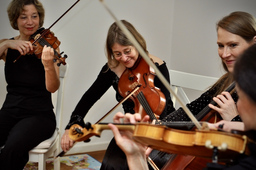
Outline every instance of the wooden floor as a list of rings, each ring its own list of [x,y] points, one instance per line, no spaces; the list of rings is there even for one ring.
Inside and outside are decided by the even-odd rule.
[[[84,153],[90,155],[92,157],[102,163],[103,158],[105,154],[105,150],[101,150],[103,151],[88,152]]]

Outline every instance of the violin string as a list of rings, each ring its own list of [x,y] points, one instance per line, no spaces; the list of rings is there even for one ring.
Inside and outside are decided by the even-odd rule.
[[[162,74],[152,61],[150,59],[139,43],[137,41],[135,38],[125,26],[113,13],[106,4],[103,0],[100,0],[100,1],[105,8],[114,19],[119,27],[123,32],[136,48],[147,63],[155,70],[156,74],[160,80],[169,91],[176,99],[180,104],[183,109],[187,114],[192,121],[194,122],[195,126],[199,129],[203,128],[202,127],[198,121],[191,112],[188,108],[182,101],[174,92],[171,88],[169,83]]]
[[[59,56],[54,58],[59,59],[60,58],[58,52],[54,49],[50,43],[43,38],[42,37],[39,41],[38,39],[39,44],[43,47],[46,45],[47,46],[49,46],[53,48],[54,52],[54,56]]]

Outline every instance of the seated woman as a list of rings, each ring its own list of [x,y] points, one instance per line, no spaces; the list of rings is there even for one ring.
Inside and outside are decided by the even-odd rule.
[[[45,140],[51,137],[56,127],[56,121],[51,98],[51,94],[58,90],[60,84],[59,77],[59,69],[56,62],[54,64],[54,52],[53,48],[44,46],[40,60],[34,53],[34,47],[30,41],[30,37],[40,28],[43,26],[45,13],[42,3],[37,0],[12,0],[9,5],[7,10],[10,23],[14,30],[18,30],[18,35],[7,39],[0,40],[0,60],[4,62],[5,68],[4,70],[7,87],[0,87],[8,90],[3,104],[0,109],[0,169],[5,170],[22,170],[28,161],[29,159],[29,151]],[[18,56],[21,59],[17,60]]]

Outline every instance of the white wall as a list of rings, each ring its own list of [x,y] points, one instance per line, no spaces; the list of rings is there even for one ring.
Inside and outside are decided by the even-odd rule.
[[[149,52],[161,58],[167,62],[169,68],[209,76],[219,77],[223,73],[217,53],[215,23],[222,17],[233,11],[238,10],[246,11],[256,16],[256,11],[253,9],[256,4],[256,0],[207,0],[164,0],[160,1],[154,0],[106,0],[105,2],[119,19],[125,19],[131,22],[145,38],[148,44],[148,48]],[[88,89],[97,76],[100,69],[106,61],[104,50],[104,44],[108,28],[114,21],[99,1],[82,0],[51,29],[61,42],[60,49],[64,51],[69,57],[66,61],[69,65],[69,70],[66,81],[64,99],[63,124],[62,131],[67,123],[70,115],[84,92]],[[47,28],[73,4],[77,0],[40,0],[44,5],[46,11],[46,15],[44,27]],[[114,92],[111,88],[94,107],[90,111],[86,117],[85,121],[95,122],[111,109],[117,103],[114,96]],[[110,131],[104,131],[100,139],[93,137],[91,142],[86,144],[80,143],[70,152],[83,151],[99,150],[105,148],[112,135]],[[0,38],[8,38],[18,34],[9,25],[6,10],[8,4],[10,0],[0,1]],[[4,102],[5,90],[5,81],[3,75],[3,69],[4,63],[0,61],[0,103]],[[103,122],[112,121],[112,114]],[[198,95],[191,92],[190,98],[193,98]],[[79,146],[86,146],[81,148]]]

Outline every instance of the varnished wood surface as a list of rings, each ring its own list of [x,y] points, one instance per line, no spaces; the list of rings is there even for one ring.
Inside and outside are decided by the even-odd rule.
[[[101,151],[88,152],[76,154],[73,155],[87,154],[89,155],[95,159],[102,163],[102,159],[103,160],[105,154],[105,150],[101,150]],[[68,156],[67,154],[66,156]]]
[[[92,157],[102,163],[103,157],[104,159],[105,151],[106,150],[101,150],[103,151],[88,152],[86,154],[90,155]]]

